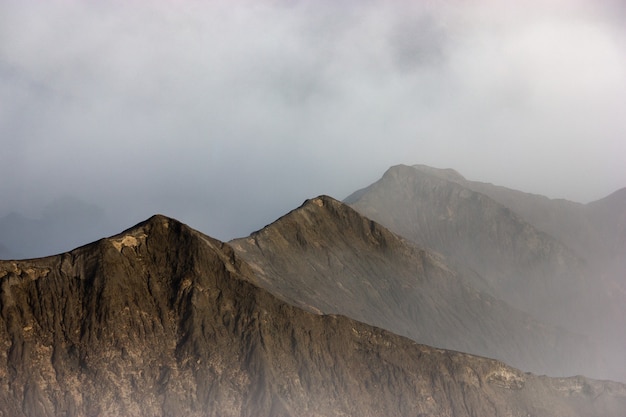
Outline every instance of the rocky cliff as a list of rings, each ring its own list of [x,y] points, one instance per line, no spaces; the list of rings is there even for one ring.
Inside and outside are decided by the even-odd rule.
[[[626,406],[626,385],[596,381],[581,377],[554,379],[526,374],[493,360],[424,346],[410,340],[342,316],[314,314],[288,304],[261,287],[253,269],[226,244],[207,237],[173,220],[158,215],[123,233],[58,256],[32,260],[0,262],[0,416],[328,416],[622,416]]]

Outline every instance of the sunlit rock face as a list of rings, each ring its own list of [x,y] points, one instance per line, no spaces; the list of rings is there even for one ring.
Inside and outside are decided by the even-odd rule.
[[[597,377],[626,381],[626,364],[623,353],[626,349],[626,333],[615,330],[626,328],[626,255],[626,216],[626,193],[621,190],[602,200],[587,205],[561,200],[556,200],[488,184],[469,181],[456,172],[428,167],[399,165],[389,169],[380,180],[348,197],[346,201],[353,208],[413,242],[441,253],[457,265],[476,271],[476,276],[468,275],[474,286],[481,286],[484,281],[472,279],[479,275],[489,285],[480,287],[490,294],[532,315],[541,321],[557,325],[595,341],[601,350],[595,357],[603,359],[592,364],[583,356],[574,360],[576,366],[570,368],[570,374],[583,373]]]
[[[157,216],[123,233],[59,256],[15,262],[0,261],[0,415],[9,416],[357,416],[622,416],[626,406],[626,385],[583,378],[554,379],[527,374],[494,360],[423,346],[410,340],[342,316],[315,314],[290,305],[260,287],[254,268],[241,259],[229,245],[207,237],[172,219]]]

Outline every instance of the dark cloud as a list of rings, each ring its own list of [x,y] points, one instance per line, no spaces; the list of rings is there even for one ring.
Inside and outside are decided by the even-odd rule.
[[[450,1],[414,5],[409,2],[196,2],[20,2],[9,0],[0,4],[0,86],[4,98],[0,104],[0,139],[4,150],[0,155],[0,216],[13,211],[35,219],[42,216],[42,208],[63,194],[103,208],[114,229],[128,226],[158,211],[176,217],[222,240],[247,234],[313,196],[324,193],[341,198],[374,180],[390,165],[419,163],[455,168],[471,179],[491,181],[537,193],[583,201],[595,200],[626,184],[624,164],[626,125],[620,111],[626,107],[626,37],[619,2],[563,1],[536,2]]]

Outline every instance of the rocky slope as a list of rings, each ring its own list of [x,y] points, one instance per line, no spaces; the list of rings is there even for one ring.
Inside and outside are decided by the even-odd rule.
[[[287,304],[259,286],[252,268],[239,258],[229,245],[216,241],[170,219],[157,216],[123,233],[62,255],[32,260],[0,262],[0,416],[344,416],[622,416],[626,406],[626,385],[596,381],[581,377],[554,379],[525,374],[498,361],[426,347],[413,341],[341,316],[317,315]]]
[[[342,203],[327,196],[322,196],[312,200],[247,238],[239,239],[230,242],[239,255],[251,265],[263,286],[293,304],[313,312],[342,314],[411,338],[418,342],[499,359],[525,370],[559,376],[581,374],[597,369],[602,363],[596,347],[583,337],[543,323],[476,288],[472,283],[482,279],[466,269],[466,276],[448,264],[442,257],[418,248]]]
[[[611,276],[607,271],[620,269],[597,257],[596,253],[605,253],[609,238],[596,226],[599,216],[581,204],[547,198],[491,185],[469,181],[453,170],[440,170],[423,166],[399,166],[389,169],[379,181],[347,198],[346,202],[359,211],[413,241],[440,252],[457,263],[473,269],[490,283],[483,289],[540,319],[589,336],[601,344],[610,365],[594,375],[626,380],[626,364],[620,358],[626,344],[615,330],[626,326],[624,286],[616,277],[624,277],[618,273]],[[620,214],[620,209],[613,208],[612,215]],[[624,259],[622,255],[611,259]]]

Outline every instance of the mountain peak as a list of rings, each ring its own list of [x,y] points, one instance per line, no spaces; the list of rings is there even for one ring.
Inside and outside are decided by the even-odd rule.
[[[167,229],[171,225],[182,225],[182,223],[176,219],[160,214],[155,214],[143,221],[142,221],[131,227],[123,231],[121,234],[131,233],[136,231],[140,231],[149,230],[154,227],[163,227]]]
[[[312,204],[318,207],[322,207],[326,206],[337,207],[344,204],[339,201],[327,195],[321,195],[311,199],[306,200],[301,207],[304,207]]]
[[[396,235],[377,223],[365,217],[346,204],[327,195],[321,195],[312,199],[308,199],[299,207],[291,211],[257,232],[252,233],[251,237],[259,241],[265,239],[276,243],[280,241],[285,242],[293,240],[302,246],[311,245],[319,245],[330,237],[340,239],[348,244],[356,242],[367,242],[382,250],[398,246],[404,239]]]
[[[456,182],[463,181],[467,180],[459,172],[453,169],[449,168],[444,169],[431,167],[424,165],[418,164],[411,167],[421,172],[436,176],[440,178]]]
[[[409,166],[409,165],[400,164],[390,167],[382,177],[391,176],[394,178],[413,177],[420,174],[424,174],[441,179],[454,182],[462,182],[467,180],[457,171],[450,168],[442,169],[420,164],[413,165]]]
[[[169,230],[173,230],[179,239],[184,232],[187,234],[199,233],[177,220],[160,214],[155,214],[149,218],[134,225],[117,234],[86,244],[75,249],[69,252],[89,250],[106,243],[112,244],[120,253],[125,247],[136,248],[144,243],[149,236],[160,235],[167,236]]]

